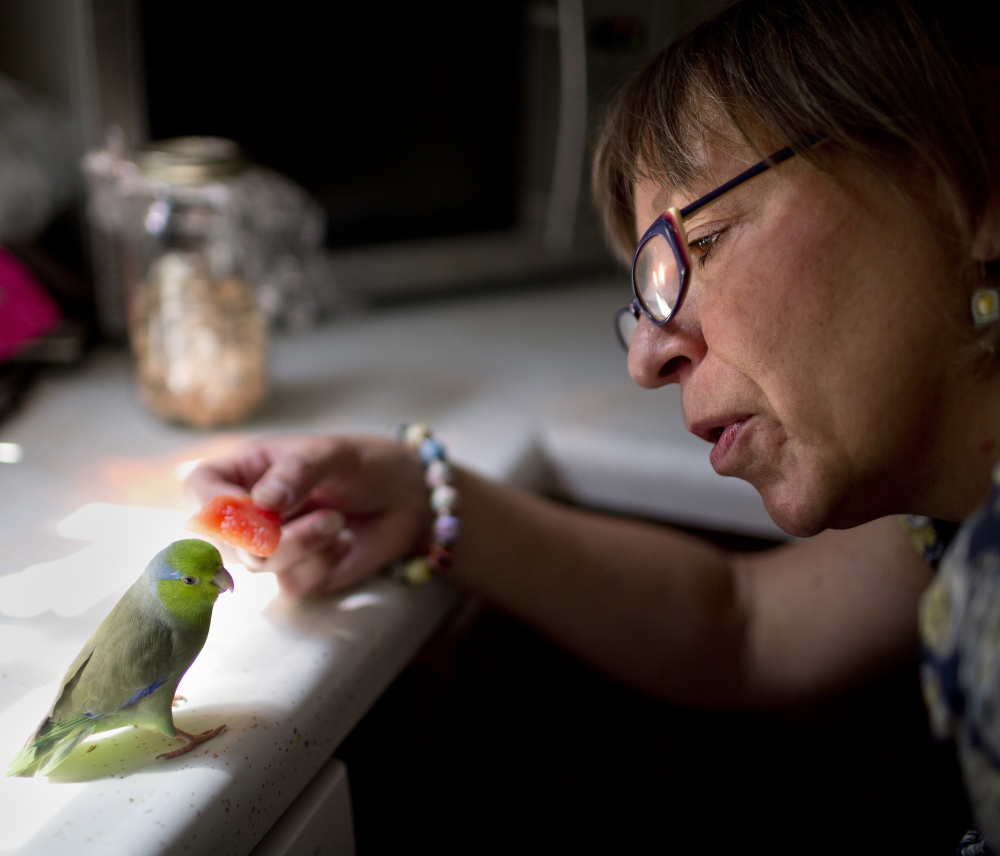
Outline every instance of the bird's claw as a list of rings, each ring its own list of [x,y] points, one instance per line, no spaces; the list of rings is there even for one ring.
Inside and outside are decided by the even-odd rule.
[[[197,735],[191,734],[180,729],[176,729],[177,736],[185,741],[184,745],[173,751],[161,754],[157,756],[157,760],[174,758],[188,753],[198,745],[207,741],[218,735],[227,727],[223,724],[214,729],[209,730]]]

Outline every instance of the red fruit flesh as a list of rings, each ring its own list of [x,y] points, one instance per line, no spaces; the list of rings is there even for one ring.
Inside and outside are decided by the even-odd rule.
[[[205,504],[186,524],[186,528],[203,535],[213,538],[257,556],[265,557],[271,555],[277,547],[281,533],[281,518],[277,513],[256,504],[247,496],[218,495]]]

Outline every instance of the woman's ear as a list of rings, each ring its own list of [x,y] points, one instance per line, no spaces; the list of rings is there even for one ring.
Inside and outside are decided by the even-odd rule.
[[[974,262],[988,262],[1000,259],[1000,194],[993,193],[987,203],[979,227],[974,237],[971,249],[971,255]]]

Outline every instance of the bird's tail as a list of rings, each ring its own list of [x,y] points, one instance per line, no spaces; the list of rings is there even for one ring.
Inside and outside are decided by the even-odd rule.
[[[47,718],[8,767],[6,776],[33,776],[38,774],[45,775],[66,759],[81,741],[93,731],[93,719],[83,716],[55,726]]]

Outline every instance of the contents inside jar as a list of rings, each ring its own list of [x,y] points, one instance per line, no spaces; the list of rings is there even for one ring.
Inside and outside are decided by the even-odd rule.
[[[145,281],[136,290],[131,339],[136,358],[140,395],[145,406],[158,417],[200,428],[209,428],[237,423],[260,405],[267,392],[267,329],[250,284],[237,276],[213,278],[200,254],[173,250],[162,255],[150,265]]]

